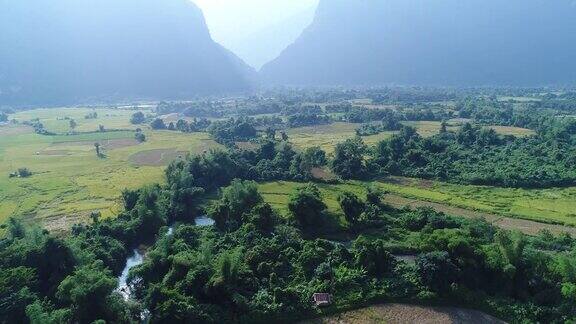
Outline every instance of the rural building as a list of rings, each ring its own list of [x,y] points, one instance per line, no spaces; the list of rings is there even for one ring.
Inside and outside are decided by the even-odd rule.
[[[332,302],[331,295],[327,293],[314,293],[313,295],[313,299],[316,306],[320,307],[325,306],[329,306]]]

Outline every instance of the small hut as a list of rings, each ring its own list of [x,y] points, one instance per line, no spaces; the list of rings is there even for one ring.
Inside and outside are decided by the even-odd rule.
[[[313,295],[313,299],[316,306],[320,307],[327,306],[331,305],[332,303],[331,295],[327,293],[314,293]]]

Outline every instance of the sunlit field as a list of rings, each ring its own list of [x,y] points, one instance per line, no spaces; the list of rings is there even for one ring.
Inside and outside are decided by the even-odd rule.
[[[404,125],[409,126],[416,128],[419,134],[424,137],[429,137],[438,134],[441,128],[441,122],[435,121],[413,121],[409,122],[403,122]],[[536,133],[532,130],[523,128],[507,126],[485,126],[495,130],[498,134],[505,135],[512,135],[518,137],[523,137],[533,135]],[[458,120],[448,120],[447,123],[447,131],[457,131],[464,121]]]
[[[135,189],[147,184],[163,182],[163,169],[171,160],[184,156],[187,152],[200,153],[217,146],[206,133],[183,134],[179,132],[153,131],[144,126],[144,133],[147,139],[143,144],[134,139],[135,132],[127,130],[98,133],[80,133],[81,129],[91,130],[101,124],[108,128],[137,128],[129,122],[132,111],[116,110],[96,110],[99,117],[93,120],[78,119],[78,134],[49,136],[35,134],[30,127],[14,125],[0,127],[0,198],[0,221],[5,221],[7,217],[14,216],[41,223],[50,229],[68,229],[73,223],[86,221],[91,211],[100,211],[105,218],[115,215],[123,209],[119,200],[121,191],[126,188]],[[38,116],[49,131],[59,132],[66,131],[67,124],[57,119],[63,116],[83,116],[92,109],[58,109],[18,113],[15,118],[24,120],[31,115]],[[34,174],[28,178],[9,178],[9,174],[19,168],[27,168]],[[104,158],[98,157],[94,146],[96,142],[100,143]]]
[[[329,211],[342,219],[343,215],[337,201],[338,195],[345,191],[353,192],[359,196],[365,196],[367,186],[374,185],[389,193],[384,199],[397,206],[395,199],[400,196],[418,201],[437,203],[442,206],[463,208],[463,211],[455,210],[456,216],[481,216],[485,214],[510,218],[517,218],[531,220],[544,223],[559,224],[570,226],[576,226],[576,188],[559,188],[534,190],[490,187],[451,184],[439,182],[395,177],[379,181],[370,182],[350,181],[335,185],[325,184],[319,185]],[[266,200],[283,214],[289,213],[286,206],[292,192],[303,184],[292,182],[281,182],[260,183],[259,188]],[[450,212],[450,208],[437,208],[441,211]],[[478,212],[472,214],[465,212],[467,210]],[[458,215],[459,211],[467,215]]]
[[[361,125],[350,123],[336,122],[327,125],[293,128],[287,132],[290,142],[294,144],[296,148],[303,149],[316,146],[320,147],[328,153],[332,153],[334,151],[335,145],[344,141],[349,138],[356,136],[356,129]],[[365,143],[369,145],[373,145],[384,139],[389,138],[394,132],[384,132],[379,134],[365,137],[362,138]]]

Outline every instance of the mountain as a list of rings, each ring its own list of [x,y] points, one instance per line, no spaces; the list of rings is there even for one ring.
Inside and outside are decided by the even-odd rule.
[[[248,90],[255,72],[230,52],[213,41],[206,26],[202,12],[189,0],[0,0],[0,93],[0,104],[65,104],[87,101],[99,101],[125,99],[176,99],[205,94],[237,92]]]
[[[283,50],[297,39],[305,28],[308,27],[313,20],[315,11],[315,7],[311,7],[288,18],[282,21],[266,27],[244,38],[235,41],[228,44],[229,48],[246,62],[254,68],[259,69],[266,63],[271,61],[280,55]]]
[[[264,66],[261,72],[263,79],[277,84],[300,85],[379,85],[390,84],[413,85],[480,86],[498,85],[523,86],[576,84],[576,3],[572,0],[465,0],[321,0],[314,21],[308,29],[275,60]]]

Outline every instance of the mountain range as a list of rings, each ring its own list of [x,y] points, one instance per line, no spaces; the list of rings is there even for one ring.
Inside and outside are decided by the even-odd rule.
[[[48,105],[140,99],[187,99],[197,96],[251,92],[259,83],[266,85],[330,86],[339,85],[517,86],[576,85],[576,1],[569,0],[321,0],[309,27],[275,59],[265,65],[259,73],[212,39],[201,10],[188,0],[0,0],[0,105]],[[297,38],[294,34],[310,16],[303,14],[260,34],[261,46],[249,45],[251,59],[260,63],[280,51],[281,45]],[[263,56],[253,54],[258,47]]]
[[[0,0],[0,96],[0,104],[69,104],[88,100],[99,101],[126,99],[175,99],[208,94],[241,92],[250,90],[256,73],[232,53],[213,41],[208,30],[202,12],[189,0]]]
[[[261,78],[269,83],[291,85],[390,85],[500,86],[572,85],[576,83],[576,2],[571,0],[391,0],[321,0],[313,22],[298,39],[275,60],[265,65],[261,71]]]

